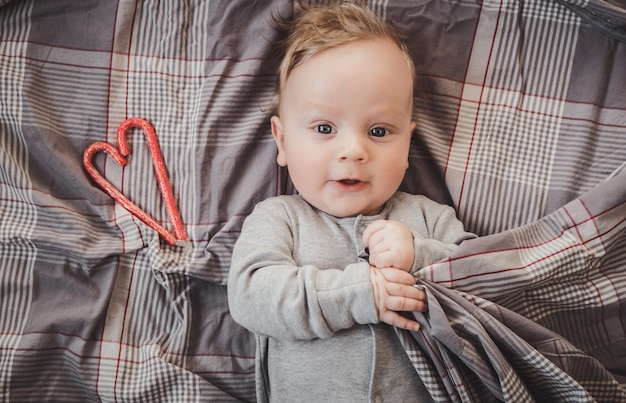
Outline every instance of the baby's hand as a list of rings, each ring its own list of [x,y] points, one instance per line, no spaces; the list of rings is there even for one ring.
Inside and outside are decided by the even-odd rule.
[[[379,320],[393,326],[412,331],[416,331],[420,328],[418,323],[403,316],[397,313],[400,311],[412,312],[413,311],[426,311],[427,307],[426,295],[424,291],[414,287],[415,281],[412,275],[404,271],[393,268],[377,268],[370,265],[370,280],[373,286],[375,301],[378,312]]]
[[[406,226],[400,222],[387,220],[377,220],[370,224],[365,230],[363,234],[363,240],[365,245],[369,250],[369,263],[377,268],[392,267],[409,272],[414,263],[415,255],[413,236]]]

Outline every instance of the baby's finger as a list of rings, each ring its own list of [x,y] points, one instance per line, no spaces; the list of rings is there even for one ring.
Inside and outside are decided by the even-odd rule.
[[[423,312],[427,310],[427,304],[425,300],[416,299],[404,297],[397,296],[393,296],[389,295],[385,300],[385,308],[392,311],[401,312]]]
[[[383,276],[386,280],[390,282],[402,284],[411,285],[415,284],[415,278],[409,273],[403,270],[390,267],[384,267],[382,268],[378,268],[378,270]]]
[[[410,320],[407,318],[402,316],[395,312],[391,311],[387,311],[383,316],[382,321],[390,325],[407,330],[411,331],[415,331],[419,330],[420,326],[418,322]]]
[[[386,220],[376,220],[367,226],[362,236],[364,244],[367,246],[369,246],[373,235],[380,230],[384,228]]]
[[[389,267],[395,267],[396,260],[398,259],[398,256],[389,249],[383,249],[384,245],[382,245],[374,253],[370,247],[370,264],[380,268]]]
[[[385,284],[385,288],[386,292],[390,295],[403,297],[413,299],[419,300],[423,300],[427,297],[423,290],[414,286],[413,284],[404,284],[387,281]]]

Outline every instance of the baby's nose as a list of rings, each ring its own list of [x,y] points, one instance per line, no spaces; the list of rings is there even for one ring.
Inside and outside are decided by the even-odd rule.
[[[340,159],[343,161],[352,161],[363,162],[367,161],[368,157],[368,153],[367,148],[365,142],[367,141],[361,137],[363,136],[354,135],[350,135],[345,137],[343,142],[342,147],[340,154]]]

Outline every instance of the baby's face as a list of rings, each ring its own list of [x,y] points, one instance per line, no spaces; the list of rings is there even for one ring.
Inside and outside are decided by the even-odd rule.
[[[413,84],[409,67],[400,49],[390,41],[377,40],[356,42],[326,50],[314,56],[293,70],[286,82],[281,97],[279,116],[272,117],[272,130],[278,146],[278,164],[286,167],[297,190],[309,203],[327,213],[339,217],[376,214],[398,188],[408,166],[408,157],[411,134],[415,125],[412,121]]]

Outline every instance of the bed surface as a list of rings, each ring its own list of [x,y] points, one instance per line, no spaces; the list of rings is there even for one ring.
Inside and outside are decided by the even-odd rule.
[[[0,401],[254,401],[254,338],[229,317],[225,287],[232,248],[242,223],[258,200],[294,191],[285,173],[276,166],[276,152],[269,126],[269,110],[276,84],[278,35],[270,24],[271,15],[292,15],[294,1],[72,1],[0,0]],[[368,1],[374,11],[391,21],[404,36],[416,60],[423,86],[428,89],[427,105],[416,102],[418,128],[412,143],[409,172],[401,189],[454,205],[467,228],[482,237],[463,245],[452,258],[423,269],[422,276],[433,301],[466,301],[499,319],[509,329],[524,333],[510,318],[537,323],[537,332],[520,336],[530,349],[554,364],[554,373],[573,377],[573,389],[587,390],[600,402],[623,397],[626,380],[626,148],[626,6],[623,1],[428,1]],[[123,120],[134,117],[145,119],[155,128],[173,193],[189,239],[171,246],[99,188],[83,167],[83,152],[94,142],[117,144],[116,132]],[[93,165],[116,187],[166,228],[172,228],[155,176],[145,134],[134,128],[126,132],[131,154],[123,168],[101,152],[94,156]],[[424,339],[401,335],[437,401],[470,401],[473,396],[486,396],[502,385],[468,390],[444,384],[432,359],[449,348],[425,354]],[[529,342],[539,333],[544,341],[550,334],[597,367],[597,371],[580,371],[560,362],[565,350],[547,351]],[[444,302],[439,319],[455,315]],[[458,372],[472,380],[472,370]],[[512,314],[494,315],[501,307]],[[462,334],[457,327],[444,334]]]

